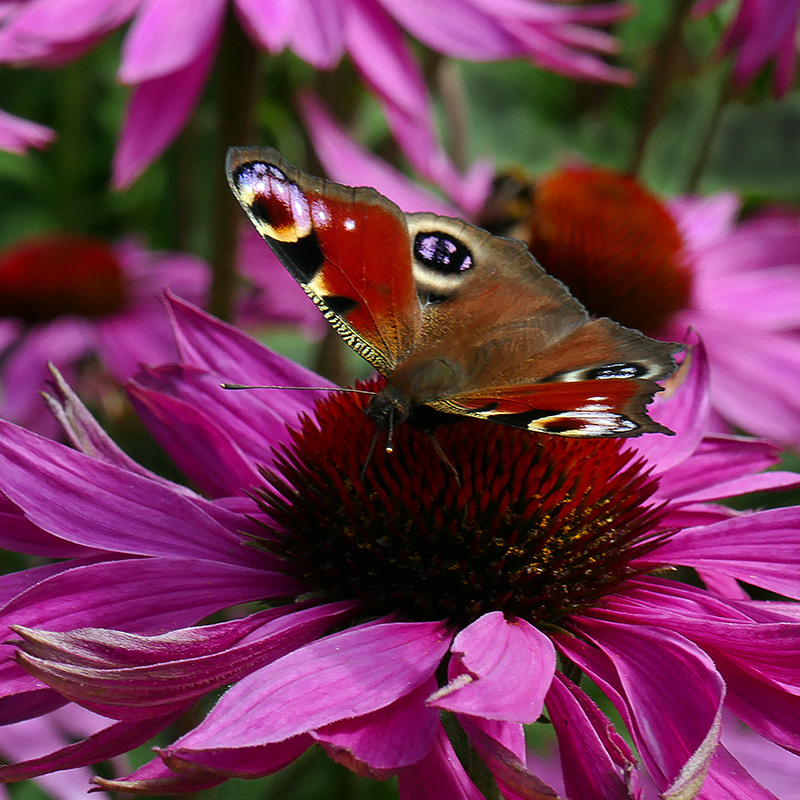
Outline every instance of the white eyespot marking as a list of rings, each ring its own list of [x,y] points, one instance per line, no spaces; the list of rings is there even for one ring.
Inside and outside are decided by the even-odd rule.
[[[352,218],[348,218],[344,220],[344,228],[349,231],[355,230],[356,226],[356,222]]]
[[[262,180],[258,180],[255,184],[254,188],[257,193],[264,193],[266,189],[266,183]]]
[[[323,200],[317,200],[312,203],[311,212],[313,221],[316,227],[324,228],[330,223],[331,218],[326,205]]]
[[[590,403],[576,409],[576,411],[581,412],[605,412],[611,410],[610,406],[601,404],[594,404]]]

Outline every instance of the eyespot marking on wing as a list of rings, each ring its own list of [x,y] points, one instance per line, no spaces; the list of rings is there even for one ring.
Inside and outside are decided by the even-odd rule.
[[[416,233],[412,247],[412,268],[418,292],[436,297],[439,302],[458,288],[462,282],[464,275],[476,265],[471,250],[464,242],[451,234],[436,230],[421,230]]]
[[[609,364],[596,367],[580,369],[557,373],[542,379],[541,382],[572,382],[613,379],[659,379],[663,377],[656,365],[651,366],[641,362],[626,362]]]

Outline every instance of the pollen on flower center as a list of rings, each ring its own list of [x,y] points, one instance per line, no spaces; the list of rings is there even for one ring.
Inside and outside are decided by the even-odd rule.
[[[659,511],[646,503],[657,485],[619,440],[575,440],[533,434],[478,420],[466,420],[436,428],[435,435],[445,455],[459,473],[460,484],[436,452],[428,435],[405,424],[396,429],[394,454],[387,454],[379,444],[364,471],[375,429],[363,413],[365,397],[342,394],[321,400],[314,418],[305,418],[279,461],[265,475],[271,487],[257,491],[261,507],[274,522],[262,544],[284,559],[287,570],[303,578],[310,590],[331,598],[362,598],[376,614],[398,611],[414,621],[452,617],[463,623],[495,609],[536,621],[556,621],[563,615],[588,606],[636,572],[630,559],[651,548]]]
[[[564,282],[593,315],[609,317],[622,324],[653,334],[658,333],[671,315],[690,304],[691,276],[682,259],[682,240],[674,220],[662,203],[628,175],[593,167],[567,167],[538,179],[533,190],[529,224],[513,232],[526,240],[532,253],[547,271]]]
[[[62,234],[21,241],[0,253],[0,315],[17,317],[27,324],[49,321],[63,315],[75,315],[91,318],[101,317],[122,310],[125,299],[124,276],[119,261],[110,246],[103,241],[74,235]]]

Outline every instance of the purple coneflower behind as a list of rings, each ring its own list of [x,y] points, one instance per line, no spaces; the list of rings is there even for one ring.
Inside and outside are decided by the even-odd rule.
[[[493,781],[506,799],[557,796],[526,769],[523,726],[538,721],[544,709],[557,734],[570,800],[636,797],[638,776],[647,774],[663,794],[758,797],[758,786],[717,740],[723,704],[757,732],[790,750],[799,747],[796,652],[800,628],[789,604],[748,600],[737,579],[797,599],[800,508],[737,514],[711,502],[738,493],[798,484],[795,474],[761,471],[777,461],[774,445],[727,436],[703,436],[708,414],[705,360],[698,345],[685,378],[652,412],[678,434],[631,440],[566,440],[469,420],[438,428],[435,436],[460,479],[445,467],[426,436],[408,426],[398,429],[394,455],[377,450],[363,469],[375,431],[362,412],[365,396],[292,390],[224,392],[220,381],[321,386],[320,378],[270,353],[247,336],[178,301],[170,302],[181,363],[147,370],[131,387],[131,398],[145,422],[209,500],[145,472],[115,448],[62,383],[51,402],[84,454],[4,423],[0,429],[0,488],[6,496],[7,537],[20,549],[68,559],[9,579],[1,620],[24,639],[16,652],[6,645],[5,713],[29,714],[71,700],[117,721],[90,739],[42,759],[1,768],[0,779],[11,780],[96,761],[139,744],[212,690],[231,685],[203,721],[126,779],[98,782],[106,788],[135,793],[183,792],[275,772],[315,743],[358,774],[381,778],[397,774],[403,800],[438,797],[478,799]],[[618,710],[637,747],[639,760],[577,679],[583,672]],[[212,612],[247,601],[265,602],[249,615],[210,625],[197,623]],[[469,773],[460,759],[470,754],[489,769]],[[677,566],[695,570],[701,581],[684,582]]]

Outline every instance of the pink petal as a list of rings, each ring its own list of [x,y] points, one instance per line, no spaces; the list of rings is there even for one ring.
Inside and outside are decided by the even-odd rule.
[[[594,800],[599,797],[608,800],[634,800],[637,796],[635,780],[636,776],[636,762],[628,746],[615,730],[613,724],[580,688],[557,672],[547,698],[548,713],[558,738],[558,745],[561,762],[568,767],[564,771],[567,795],[573,800]]]
[[[214,49],[214,44],[220,32],[227,3],[223,0],[149,0],[141,6],[136,18],[127,35],[122,48],[122,61],[118,77],[123,84],[138,84],[171,75],[202,59],[207,51]]]
[[[733,797],[745,797],[749,800],[778,800],[778,798],[756,781],[753,777],[731,754],[722,744],[717,746],[707,775],[703,783],[700,797],[704,800],[728,800]]]
[[[187,631],[155,637],[146,637],[95,628],[62,634],[15,627],[24,640],[17,661],[28,671],[68,698],[96,712],[118,719],[146,719],[181,710],[212,690],[235,682],[244,676],[317,638],[326,630],[352,613],[354,603],[340,603],[283,614],[276,620],[268,620],[275,612],[261,617],[266,621],[251,641],[232,643],[206,641],[200,653],[204,628],[192,628],[188,655],[181,654],[181,639],[187,639]],[[238,625],[228,623],[227,628],[247,630],[246,620]],[[130,646],[136,650],[135,658],[127,651]],[[211,632],[219,639],[219,630]]]
[[[557,793],[550,787],[528,771],[525,765],[524,751],[521,755],[508,748],[502,739],[508,740],[507,736],[495,736],[492,730],[493,724],[477,718],[463,716],[458,719],[481,760],[488,766],[505,800],[558,800]]]
[[[435,743],[428,755],[416,764],[400,771],[398,775],[399,793],[401,800],[457,800],[484,800],[483,794],[475,787],[459,761],[452,746],[443,729],[439,726]]]
[[[324,0],[293,0],[293,23],[289,28],[289,45],[294,52],[317,69],[329,69],[336,65],[344,52],[345,40],[345,23],[344,18],[346,4]]]
[[[334,180],[348,185],[369,186],[374,188],[397,204],[406,212],[426,211],[447,216],[459,216],[458,208],[424,189],[404,176],[389,164],[358,145],[334,120],[316,96],[309,92],[300,96],[300,106],[316,152],[328,175]]]
[[[693,643],[671,632],[654,628],[575,619],[576,626],[606,654],[613,689],[624,699],[634,741],[660,791],[673,791],[695,780],[704,773],[717,741],[725,686],[711,659]],[[606,677],[596,672],[595,665],[581,659],[577,663],[602,685]],[[579,654],[573,651],[568,654],[574,660]]]
[[[180,739],[171,751],[180,756],[181,752],[219,747],[245,747],[277,742],[340,720],[366,714],[388,705],[418,686],[432,675],[451,642],[442,623],[385,623],[350,629],[310,644],[245,677],[227,692],[199,727]]]
[[[487,13],[476,8],[474,4],[460,0],[444,0],[431,4],[401,0],[380,0],[382,4],[401,26],[422,42],[438,52],[471,61],[497,60],[519,57],[524,54],[520,45],[491,11]]]
[[[309,735],[304,734],[279,742],[255,747],[235,748],[224,748],[195,751],[182,750],[179,756],[170,748],[158,751],[165,763],[177,771],[190,773],[199,767],[208,769],[212,774],[220,774],[226,777],[252,779],[272,774],[281,769],[308,749],[314,742]]]
[[[113,628],[145,634],[153,634],[193,624],[207,615],[238,603],[254,601],[273,595],[271,574],[238,566],[187,559],[126,559],[76,567],[48,578],[18,595],[2,609],[0,624],[60,630],[68,630],[87,626]]]
[[[49,323],[35,325],[22,338],[17,347],[7,354],[0,373],[4,389],[0,409],[3,418],[14,421],[45,434],[55,434],[57,428],[39,395],[50,377],[49,362],[65,371],[73,369],[79,360],[85,358],[94,348],[97,333],[89,320],[73,317],[62,317]]]
[[[641,559],[643,563],[685,565],[720,573],[800,600],[800,548],[798,544],[800,525],[800,508],[782,508],[756,512],[711,524],[707,526],[679,531],[659,548]]]
[[[455,638],[452,649],[453,654],[448,671],[449,683],[429,698],[429,705],[458,713],[522,723],[532,723],[540,716],[556,665],[556,654],[550,639],[525,620],[515,617],[506,620],[502,612],[489,612],[463,629]]]
[[[378,3],[355,0],[347,5],[346,28],[347,49],[355,65],[368,85],[387,104],[395,107],[402,113],[414,119],[428,116],[430,112],[430,101],[423,75],[408,46],[396,26]]]
[[[273,53],[281,51],[286,45],[293,20],[292,15],[293,6],[291,0],[234,0],[236,9],[242,21],[243,26],[251,36]]]
[[[209,73],[216,53],[217,40],[213,39],[198,55],[194,61],[172,73],[146,81],[137,85],[129,102],[112,167],[112,184],[115,189],[123,189],[132,184],[142,171],[166,149],[178,135],[196,104]]]
[[[56,137],[55,131],[47,127],[21,118],[0,110],[0,149],[21,155],[31,147],[42,149],[46,148]]]
[[[198,769],[186,769],[184,773],[176,774],[161,759],[157,757],[128,775],[118,779],[95,778],[95,783],[99,786],[114,792],[149,795],[176,794],[188,792],[197,792],[217,786],[226,781],[226,777]],[[132,723],[116,723],[120,725],[129,725]]]
[[[61,748],[45,756],[31,759],[15,764],[0,766],[0,781],[7,782],[19,781],[45,773],[98,763],[143,744],[174,721],[176,716],[138,722],[116,722],[84,740]]]
[[[689,250],[695,251],[725,238],[733,229],[740,206],[740,201],[736,194],[730,192],[704,197],[696,197],[686,196],[669,201],[669,208],[678,225],[679,230]]]
[[[128,456],[101,427],[68,384],[58,370],[51,366],[51,377],[48,387],[49,391],[43,397],[51,413],[60,424],[64,432],[74,447],[94,459],[117,465],[129,471],[170,487],[174,491],[196,498],[196,494],[187,488],[169,481],[144,468]]]
[[[415,764],[427,755],[434,743],[440,725],[438,712],[426,706],[425,699],[437,686],[432,675],[429,680],[388,706],[360,717],[340,721],[314,731],[312,737],[322,743],[331,757],[362,775],[371,775],[375,769],[392,771]]]
[[[172,296],[167,296],[173,327],[181,357],[185,364],[209,370],[229,382],[308,387],[335,387],[330,382],[290,360],[273,352],[239,330]],[[325,393],[283,391],[281,395],[281,403],[291,405],[298,410],[309,410]]]
[[[225,528],[199,509],[190,499],[146,478],[138,476],[112,464],[101,462],[10,424],[0,422],[0,489],[20,507],[32,522],[47,531],[77,543],[110,551],[144,555],[199,557],[229,563],[258,564],[259,560],[252,548],[245,547],[240,534]]]
[[[134,383],[126,387],[134,409],[154,437],[165,450],[176,465],[200,490],[212,497],[228,496],[245,493],[253,487],[264,483],[257,469],[257,462],[246,457],[234,438],[222,432],[213,418],[189,404],[164,394],[143,389]],[[215,381],[215,389],[220,394],[226,394]]]

